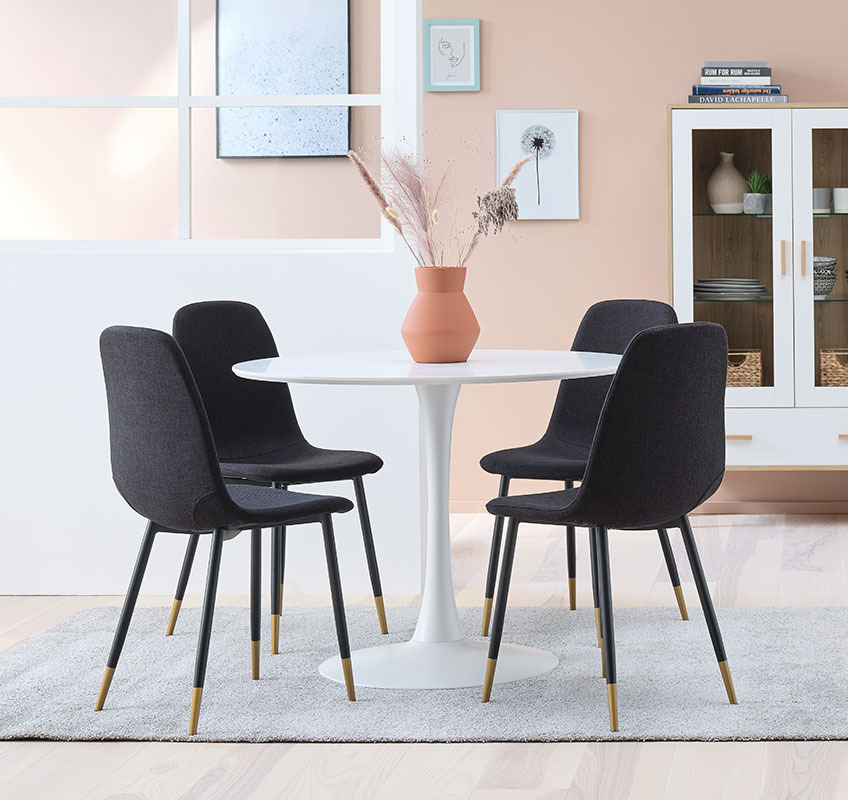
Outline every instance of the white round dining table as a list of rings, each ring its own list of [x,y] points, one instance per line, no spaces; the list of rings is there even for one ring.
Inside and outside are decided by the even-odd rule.
[[[427,534],[424,588],[416,629],[410,640],[352,651],[352,669],[356,686],[387,688],[445,689],[483,685],[489,642],[467,638],[458,615],[452,579],[449,519],[450,442],[456,402],[461,385],[576,379],[614,374],[620,355],[588,352],[538,350],[484,350],[474,350],[466,363],[416,364],[405,351],[361,352],[286,356],[239,363],[232,368],[237,375],[253,380],[299,384],[415,386],[425,433],[427,480]],[[532,647],[501,644],[495,683],[529,678],[552,670],[559,661],[552,653]],[[343,682],[341,662],[337,655],[321,664],[320,673],[331,680]]]

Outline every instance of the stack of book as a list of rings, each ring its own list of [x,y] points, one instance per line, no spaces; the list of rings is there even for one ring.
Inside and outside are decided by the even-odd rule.
[[[690,104],[733,104],[784,103],[788,102],[788,96],[781,94],[781,86],[772,82],[772,72],[766,61],[705,61],[701,71],[700,85],[693,85],[691,94],[688,99]]]

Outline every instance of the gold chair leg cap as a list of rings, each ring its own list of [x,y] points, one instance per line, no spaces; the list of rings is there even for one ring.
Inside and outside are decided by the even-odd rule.
[[[600,623],[600,609],[596,607],[595,610],[596,632],[597,638],[597,647],[602,647],[602,641]]]
[[[195,687],[192,691],[190,718],[189,735],[196,735],[197,731],[201,699],[203,690],[202,687]]]
[[[674,589],[682,620],[689,620],[688,613],[681,585],[676,585]]]
[[[384,635],[388,634],[387,624],[384,604],[382,596],[376,596],[374,597],[381,633]]]
[[[483,638],[489,635],[489,631],[491,614],[493,601],[493,598],[487,597],[484,600],[483,613],[482,634]]]
[[[489,702],[494,679],[495,672],[497,661],[496,659],[488,658],[484,682],[484,686],[482,702],[486,703]]]
[[[260,640],[251,640],[251,664],[252,680],[259,680],[260,654]]]
[[[173,635],[175,627],[180,610],[182,601],[177,599],[174,599],[166,633],[165,635],[169,636]]]
[[[615,732],[619,731],[618,720],[617,691],[617,685],[611,683],[607,685],[608,702],[610,725],[610,731]]]
[[[114,673],[114,668],[110,667],[106,667],[97,699],[95,707],[95,711],[99,711],[103,708],[112,680]]]
[[[347,693],[347,697],[349,701],[355,701],[356,699],[351,662],[350,657],[341,659],[345,685]]]
[[[738,704],[734,687],[727,660],[719,662],[719,666],[724,683],[726,691],[730,704]]]
[[[569,598],[570,610],[576,610],[577,607],[576,602],[576,578],[571,578],[571,576],[568,580],[569,592]]]
[[[271,652],[275,655],[279,653],[279,637],[280,615],[276,614],[272,614],[271,619]]]

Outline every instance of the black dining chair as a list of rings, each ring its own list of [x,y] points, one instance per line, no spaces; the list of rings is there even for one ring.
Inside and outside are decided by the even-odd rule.
[[[173,319],[173,334],[185,354],[204,402],[212,429],[223,475],[228,479],[285,489],[292,485],[352,480],[366,557],[381,633],[388,633],[380,578],[363,480],[364,475],[375,473],[384,465],[378,456],[370,452],[323,449],[311,445],[300,430],[288,386],[282,383],[256,382],[240,378],[231,371],[235,363],[256,359],[276,357],[278,352],[272,333],[259,310],[248,303],[231,301],[208,301],[190,304],[179,309]],[[286,526],[276,526],[272,533],[271,567],[271,653],[279,653],[279,629],[284,577]],[[188,541],[166,635],[173,633],[192,567],[197,537]]]
[[[603,376],[586,379],[561,381],[548,428],[540,440],[531,445],[493,452],[483,457],[479,463],[485,471],[500,476],[499,496],[507,496],[511,479],[522,479],[562,481],[568,490],[582,478],[601,409],[613,376]],[[610,300],[594,304],[585,313],[572,344],[572,351],[623,353],[633,337],[645,329],[677,323],[677,316],[673,308],[665,303],[648,300]],[[488,636],[504,523],[503,517],[496,517],[491,544],[484,600],[482,635]],[[667,531],[661,527],[657,532],[682,619],[687,620],[688,615],[673,552]],[[566,527],[566,542],[570,610],[576,610],[576,562],[575,525]],[[595,592],[594,602],[598,647],[601,642],[598,596]]]
[[[128,504],[148,521],[108,658],[95,709],[102,710],[121,653],[157,532],[181,533],[193,537],[211,533],[212,539],[196,657],[188,734],[196,734],[207,663],[223,543],[243,530],[251,529],[251,562],[250,615],[251,641],[259,641],[261,598],[260,588],[261,528],[316,523],[322,526],[337,635],[348,699],[355,700],[347,629],[331,514],[351,511],[352,503],[346,498],[305,494],[246,484],[226,486],[219,466],[215,445],[202,400],[184,355],[172,337],[160,331],[129,327],[110,327],[101,334],[100,345],[109,417],[112,475],[117,488]],[[252,644],[253,677],[258,679],[258,665]]]
[[[718,490],[725,469],[724,404],[728,341],[723,327],[710,322],[656,327],[636,335],[625,351],[602,409],[580,487],[545,493],[495,498],[486,505],[491,514],[509,518],[485,677],[483,701],[489,702],[496,667],[520,522],[591,527],[594,579],[599,595],[605,672],[611,731],[618,730],[617,680],[608,540],[608,529],[641,530],[675,527],[680,528],[729,702],[737,702],[716,615],[687,514]]]

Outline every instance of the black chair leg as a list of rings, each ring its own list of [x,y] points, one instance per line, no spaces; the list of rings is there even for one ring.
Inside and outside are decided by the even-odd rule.
[[[593,530],[597,551],[599,586],[604,663],[607,688],[610,728],[612,732],[618,731],[618,717],[616,671],[613,611],[608,542],[608,530],[602,526]]]
[[[566,547],[569,595],[569,604],[570,610],[576,610],[576,536],[574,526],[566,526]],[[573,488],[573,481],[569,480],[565,482],[565,489],[569,489]]]
[[[594,529],[589,528],[589,537],[591,561],[591,568],[593,595],[596,626],[597,642],[597,647],[602,648],[602,637],[600,619],[600,609],[598,585],[597,552],[597,547],[594,535]]]
[[[482,632],[484,637],[489,635],[490,620],[500,554],[504,522],[504,518],[499,516],[495,518],[488,568],[484,601]],[[510,478],[502,475],[500,482],[499,491],[499,497],[507,496],[509,487]]]
[[[271,611],[271,654],[279,654],[279,633],[282,603],[285,561],[285,553],[286,531],[285,527],[273,527],[271,538],[271,558],[270,583]],[[271,487],[279,489],[287,489],[286,485],[275,481]]]
[[[322,527],[334,617],[347,696],[350,701],[356,701],[351,663],[349,639],[335,542],[331,515],[325,515],[322,519]]]
[[[728,698],[731,704],[737,704],[737,700],[718,622],[691,527],[688,517],[684,515],[680,520],[681,532],[696,585],[700,601],[718,662]]]
[[[670,542],[668,534],[665,529],[658,529],[658,533],[661,546],[669,575],[676,597],[682,620],[688,620],[688,614],[677,568],[676,562]]]
[[[487,703],[490,698],[505,619],[508,595],[515,552],[519,521],[514,518],[510,518],[507,530],[501,569],[497,600],[489,646],[482,701]]]
[[[185,553],[183,562],[180,573],[167,629],[165,635],[170,636],[173,634],[191,572],[195,555],[201,534],[190,534]]]
[[[189,735],[196,735],[202,695],[208,658],[214,612],[225,529],[216,529],[213,533],[210,551],[207,578],[196,657],[193,687],[191,702]]]
[[[117,627],[114,636],[106,667],[95,707],[96,712],[102,710],[126,637],[134,610],[157,530],[153,523],[149,521],[146,527]]]
[[[251,672],[253,680],[259,680],[261,627],[261,557],[262,548],[261,529],[252,529],[251,534],[250,573],[250,628],[251,650]]]
[[[353,478],[356,502],[361,528],[369,574],[380,627],[382,635],[388,633],[381,583],[370,519],[362,476]]]
[[[271,615],[271,654],[279,654],[279,634],[282,598],[282,587],[285,552],[285,527],[273,527],[271,541],[271,566],[270,577]]]

